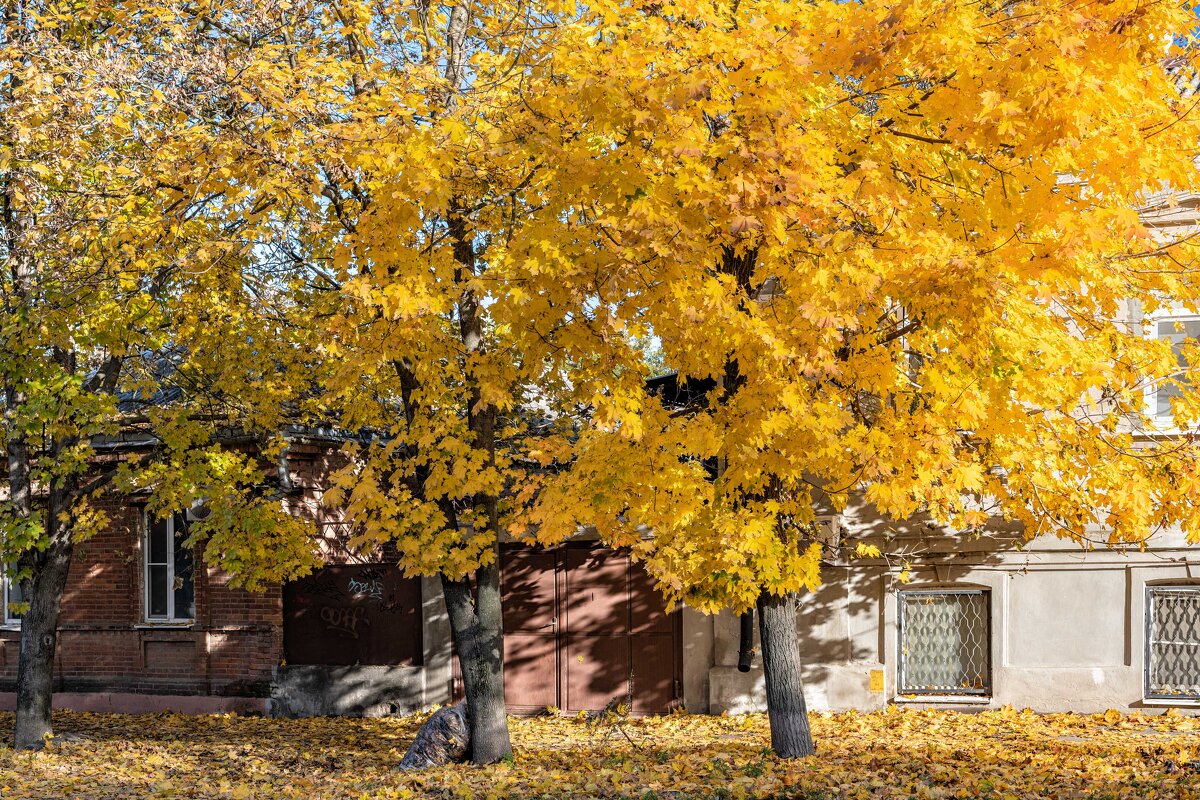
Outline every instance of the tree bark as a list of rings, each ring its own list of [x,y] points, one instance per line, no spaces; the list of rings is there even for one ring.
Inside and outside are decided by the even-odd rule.
[[[799,598],[795,593],[781,596],[764,593],[758,599],[760,634],[767,697],[772,749],[781,758],[797,758],[810,756],[815,753],[803,691],[799,640],[796,620]]]
[[[471,505],[484,510],[487,526],[494,536],[492,562],[475,569],[474,581],[450,579],[443,574],[442,585],[465,686],[467,719],[470,735],[470,761],[484,765],[512,757],[505,705],[503,675],[503,631],[500,589],[499,542],[500,534],[498,496],[492,491],[473,496]],[[489,467],[495,464],[497,408],[484,400],[474,362],[485,353],[485,328],[482,308],[470,283],[479,268],[471,222],[459,196],[453,197],[445,220],[455,262],[454,285],[461,288],[457,304],[459,334],[465,354],[463,362],[467,391],[465,411],[474,449],[483,454]],[[458,106],[460,95],[470,87],[465,68],[469,57],[467,35],[472,11],[467,0],[450,3],[446,32],[444,114],[452,113]],[[428,14],[428,4],[418,4],[421,15]]]
[[[772,749],[781,758],[797,758],[810,756],[815,753],[803,691],[799,639],[797,628],[798,594],[779,596],[762,591],[757,602],[762,660],[764,671]],[[757,262],[757,247],[739,254],[731,246],[725,246],[718,270],[734,279],[740,290],[739,302],[744,310],[756,301],[758,288],[752,282]],[[731,357],[726,359],[723,372],[723,383],[726,403],[746,384],[746,376],[737,360]],[[749,668],[749,655],[746,651],[747,619],[742,617],[742,652],[739,659],[739,668]]]
[[[498,560],[476,570],[474,592],[469,579],[455,580],[442,576],[442,586],[465,687],[470,759],[475,764],[493,763],[511,757],[512,753],[506,715],[503,675],[503,633]]]
[[[487,764],[509,758],[512,754],[506,715],[503,676],[503,631],[500,587],[499,542],[501,536],[498,497],[493,492],[481,492],[473,498],[475,507],[484,509],[487,527],[493,536],[493,561],[476,569],[473,598],[470,583],[442,578],[443,588],[464,679],[470,742],[471,761],[476,764]],[[447,225],[457,266],[454,277],[455,284],[463,287],[457,305],[460,338],[465,352],[464,367],[468,391],[465,411],[474,449],[484,454],[488,467],[495,466],[497,408],[485,400],[472,361],[485,353],[484,321],[480,304],[469,284],[476,270],[476,256],[470,223],[454,200],[447,218]],[[456,24],[466,26],[465,12],[459,4],[451,14],[451,34]],[[452,48],[451,64],[458,57]]]
[[[45,511],[45,544],[27,549],[19,559],[20,572],[25,576],[23,587],[27,589],[29,607],[22,620],[17,677],[16,718],[13,743],[17,749],[36,749],[42,747],[46,736],[52,733],[51,719],[54,659],[56,650],[59,613],[73,552],[73,530],[77,504],[80,499],[79,476],[69,473],[50,479]],[[102,368],[81,386],[84,393],[114,388],[121,360],[114,356],[106,360]],[[53,441],[49,451],[43,455],[51,465],[58,464],[64,453],[70,451],[80,443],[77,435],[68,435]],[[66,374],[76,374],[78,367],[77,354],[72,350],[53,348],[53,360]],[[10,486],[12,482],[12,466],[10,457]]]
[[[21,560],[21,566],[31,568],[33,573],[23,584],[28,592],[29,607],[22,619],[17,677],[16,719],[13,745],[18,749],[38,749],[44,746],[45,738],[52,733],[51,715],[53,688],[53,673],[61,599],[64,592],[73,551],[69,509],[71,493],[67,488],[56,486],[51,489],[47,520],[49,543],[45,550],[28,552]]]

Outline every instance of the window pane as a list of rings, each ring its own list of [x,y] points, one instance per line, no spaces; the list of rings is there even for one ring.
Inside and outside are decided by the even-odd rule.
[[[180,619],[194,619],[194,585],[193,581],[194,567],[193,549],[184,544],[188,536],[186,529],[181,523],[176,529],[174,553],[174,617]]]
[[[149,564],[167,564],[170,546],[170,518],[154,519],[151,524],[147,557]]]
[[[1187,339],[1195,339],[1200,338],[1200,320],[1165,320],[1157,323],[1157,337],[1167,339],[1177,344]]]
[[[1195,588],[1151,589],[1148,637],[1150,641],[1147,686],[1149,696],[1172,697],[1200,697],[1200,592]]]
[[[1171,415],[1171,398],[1180,396],[1181,392],[1178,386],[1164,385],[1156,390],[1156,403],[1155,412],[1156,416],[1166,417]]]
[[[148,569],[148,593],[149,599],[148,608],[150,617],[166,617],[168,613],[168,598],[167,591],[168,567],[164,565],[151,565]]]
[[[5,582],[7,589],[7,593],[6,606],[4,618],[7,620],[18,620],[22,618],[23,614],[14,612],[10,609],[11,604],[25,602],[24,594],[20,583],[18,580],[7,578],[15,572],[15,567],[10,567],[6,573],[5,578]]]
[[[990,690],[988,600],[987,594],[980,593],[902,593],[901,598],[902,627],[900,693],[985,693]]]
[[[1188,340],[1200,339],[1200,320],[1174,321],[1169,320],[1156,323],[1156,334],[1158,338],[1169,340],[1176,355],[1177,363],[1181,370],[1188,366],[1182,351],[1183,343]],[[1163,386],[1156,391],[1155,414],[1159,416],[1169,416],[1171,412],[1170,403],[1172,398],[1180,396],[1181,390],[1176,386]],[[1174,377],[1186,384],[1181,375]]]

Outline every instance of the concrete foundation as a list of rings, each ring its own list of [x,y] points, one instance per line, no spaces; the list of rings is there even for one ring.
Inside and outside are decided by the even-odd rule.
[[[372,717],[411,713],[426,707],[425,669],[417,667],[389,666],[304,666],[281,666],[275,670],[268,710],[271,716],[291,718],[340,715]]]

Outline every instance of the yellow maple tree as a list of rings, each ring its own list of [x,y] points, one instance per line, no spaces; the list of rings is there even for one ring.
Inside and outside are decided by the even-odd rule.
[[[1141,542],[1167,526],[1200,538],[1195,450],[1191,437],[1162,435],[1144,404],[1147,387],[1174,386],[1173,425],[1186,432],[1200,420],[1193,351],[1145,336],[1142,321],[1157,312],[1194,307],[1200,291],[1187,245],[1158,242],[1136,212],[1154,191],[1192,186],[1198,129],[1187,94],[1193,50],[1169,38],[1195,24],[1188,9],[1176,5],[917,2],[682,2],[592,5],[594,24],[571,28],[555,66],[568,78],[533,109],[561,134],[539,140],[558,187],[556,249],[572,255],[564,281],[591,301],[600,333],[579,346],[574,385],[591,388],[597,412],[574,449],[572,466],[549,482],[527,524],[542,542],[560,541],[584,524],[643,559],[667,596],[707,610],[759,608],[775,747],[782,755],[811,753],[795,657],[794,597],[819,582],[818,514],[838,513],[857,497],[897,520],[921,513],[957,532],[980,528],[993,512],[1021,522],[1028,536],[1050,532],[1084,541]],[[613,368],[635,376],[642,353],[630,341],[653,333],[692,398],[668,407],[638,380],[612,380]]]
[[[391,543],[407,574],[440,575],[468,701],[472,760],[484,764],[511,754],[504,708],[498,547],[513,506],[512,491],[551,445],[552,407],[559,402],[563,357],[553,342],[554,321],[571,308],[527,320],[527,304],[559,277],[505,259],[514,237],[552,249],[552,241],[523,232],[536,198],[539,163],[517,142],[538,128],[522,110],[532,74],[544,86],[557,33],[555,5],[484,4],[311,3],[281,9],[276,19],[287,33],[276,48],[258,47],[251,4],[223,3],[219,38],[251,56],[238,81],[258,113],[240,121],[247,162],[238,166],[254,196],[271,205],[283,233],[262,247],[288,263],[289,326],[303,333],[311,371],[295,400],[305,424],[332,424],[359,436],[325,500],[355,524],[351,545],[371,549]],[[537,447],[527,446],[532,424],[539,434]],[[255,169],[272,174],[258,181]]]
[[[9,581],[21,584],[24,601],[17,678],[16,746],[40,748],[51,731],[50,709],[59,607],[76,544],[108,525],[103,494],[144,490],[150,515],[171,515],[205,499],[213,512],[191,530],[191,544],[207,538],[213,563],[223,562],[251,585],[292,575],[314,564],[310,525],[286,513],[277,498],[264,491],[259,449],[279,448],[283,400],[297,381],[270,315],[287,299],[252,253],[262,209],[247,203],[230,167],[238,155],[222,128],[200,123],[226,112],[222,58],[205,50],[201,20],[154,3],[82,3],[10,1],[0,10],[0,248],[0,385],[7,482],[0,494],[0,559]]]
[[[1200,534],[1190,497],[1199,486],[1191,440],[1160,436],[1143,404],[1147,386],[1175,385],[1174,424],[1185,429],[1200,420],[1200,405],[1170,343],[1141,335],[1144,315],[1195,302],[1198,287],[1184,247],[1156,242],[1135,213],[1150,191],[1191,185],[1197,129],[1184,88],[1193,52],[1170,39],[1194,24],[1187,8],[1122,0],[1101,4],[890,2],[467,3],[307,2],[263,10],[253,3],[209,2],[203,17],[213,38],[250,55],[237,73],[239,113],[213,120],[243,143],[237,183],[274,210],[281,232],[270,248],[292,266],[290,320],[311,352],[313,390],[298,401],[307,415],[369,434],[327,500],[354,516],[361,545],[395,542],[407,572],[441,575],[471,704],[477,762],[506,756],[497,545],[506,530],[552,545],[592,525],[608,544],[632,549],[669,597],[709,610],[759,608],[777,751],[790,756],[812,751],[799,683],[793,612],[796,594],[820,581],[815,518],[860,497],[895,519],[922,513],[958,531],[986,524],[985,498],[1032,535],[1049,531],[1084,539],[1099,525],[1113,542],[1139,542],[1165,525]],[[678,374],[687,402],[664,405],[643,380],[644,343],[652,338]]]

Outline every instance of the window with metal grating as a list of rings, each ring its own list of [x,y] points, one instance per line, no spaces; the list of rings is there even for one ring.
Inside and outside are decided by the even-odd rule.
[[[1147,588],[1146,618],[1146,697],[1153,699],[1200,699],[1200,586],[1160,586]]]
[[[986,696],[991,694],[990,593],[983,589],[958,590],[908,590],[899,592],[898,604],[899,642],[898,693],[933,695],[958,694]]]

